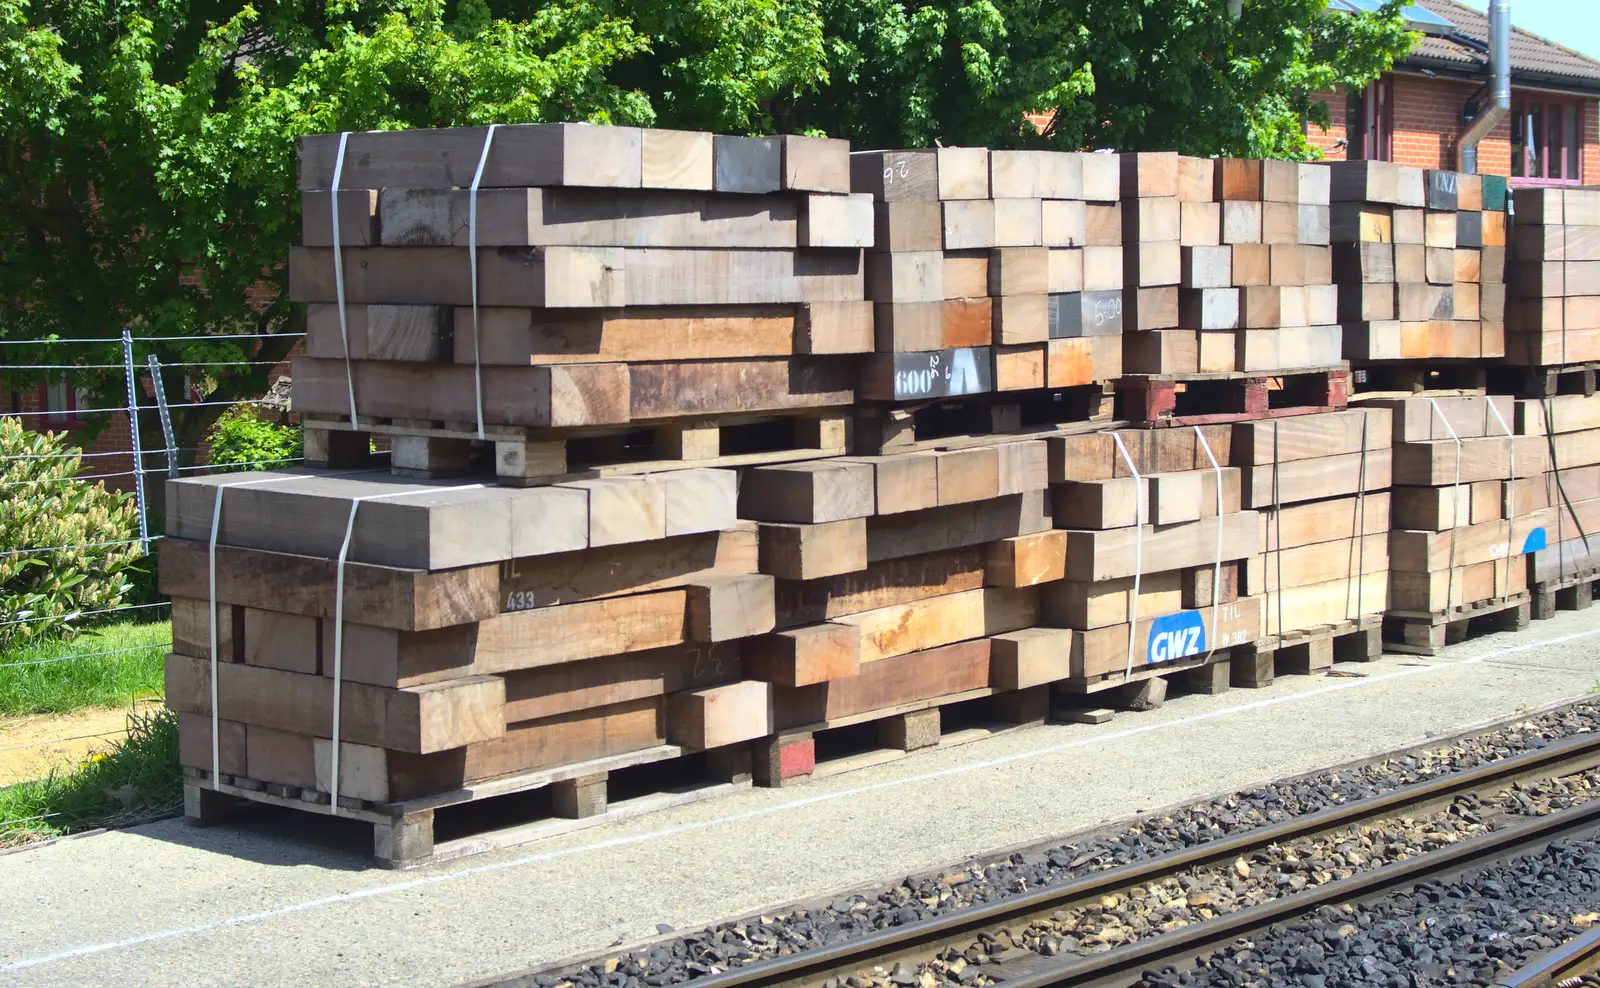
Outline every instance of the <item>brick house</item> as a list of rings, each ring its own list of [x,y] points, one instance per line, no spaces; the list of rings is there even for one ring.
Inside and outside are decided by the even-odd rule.
[[[1457,168],[1457,141],[1479,104],[1486,102],[1489,73],[1487,14],[1449,0],[1416,0],[1418,5],[1455,25],[1452,34],[1425,36],[1406,59],[1363,91],[1327,94],[1333,125],[1327,130],[1312,125],[1308,137],[1330,160],[1377,159],[1426,168]],[[1512,110],[1479,145],[1478,172],[1508,176],[1513,185],[1600,184],[1600,124],[1597,120],[1597,101],[1600,97],[1600,61],[1513,26],[1511,42]]]

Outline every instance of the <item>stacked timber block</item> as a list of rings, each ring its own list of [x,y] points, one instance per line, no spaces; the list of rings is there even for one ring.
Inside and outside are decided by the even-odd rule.
[[[1538,438],[1546,445],[1547,469],[1543,474],[1532,474],[1517,484],[1518,507],[1529,512],[1543,508],[1552,515],[1545,530],[1545,544],[1529,550],[1527,576],[1535,619],[1549,618],[1556,609],[1580,609],[1590,603],[1592,587],[1600,568],[1600,466],[1600,394],[1578,394],[1516,401],[1517,433]]]
[[[457,475],[489,455],[503,482],[531,482],[597,463],[633,460],[704,461],[732,453],[778,449],[843,450],[843,409],[855,402],[856,355],[873,350],[872,315],[864,294],[863,249],[874,243],[871,197],[851,194],[848,143],[803,137],[750,138],[574,124],[475,128],[313,136],[298,145],[305,243],[290,252],[290,297],[309,304],[306,355],[293,366],[294,406],[307,422],[307,461],[334,466],[360,465],[373,433],[389,437],[393,468],[413,476]],[[726,437],[722,426],[750,425],[752,419],[780,421],[784,435]]]
[[[1263,599],[1263,638],[1239,651],[1254,663],[1235,662],[1235,680],[1242,685],[1261,686],[1272,682],[1275,670],[1305,674],[1328,669],[1336,659],[1371,659],[1382,651],[1378,632],[1388,602],[1390,501],[1392,462],[1390,412],[1386,409],[1362,408],[1234,424],[1231,461],[1242,471],[1243,505],[1259,513],[1261,551],[1246,559],[1242,591]]]
[[[1600,189],[1523,189],[1515,191],[1516,223],[1512,246],[1514,299],[1508,329],[1506,362],[1519,366],[1552,367],[1600,360]]]
[[[1361,362],[1450,358],[1467,360],[1505,355],[1507,214],[1504,178],[1413,168],[1375,160],[1330,163],[1333,174],[1332,238],[1334,245],[1334,273],[1339,289],[1339,319],[1344,328],[1344,355]]]
[[[993,432],[1020,422],[1016,393],[1084,387],[1116,378],[1120,374],[1123,274],[1116,156],[1034,151],[993,151],[983,148],[937,148],[920,150],[855,152],[851,156],[852,189],[872,197],[876,229],[867,257],[866,297],[873,303],[875,352],[862,363],[861,398],[880,403],[865,414],[857,451],[875,452],[911,442],[915,435],[906,404],[984,394],[980,407],[994,410]]]
[[[1048,684],[1067,675],[1072,633],[1039,627],[1039,584],[1062,579],[1066,562],[1062,534],[1051,529],[1045,441],[997,439],[957,449],[829,459],[749,469],[741,482],[740,515],[759,522],[760,570],[776,581],[777,631],[745,643],[744,673],[771,686],[773,732],[754,747],[756,782],[779,786],[860,764],[840,757],[866,750],[911,751],[951,741],[959,715],[983,705],[984,720],[1013,724],[1043,722],[1048,708]]]
[[[1334,366],[1341,362],[1329,244],[1329,172],[1322,164],[1235,159],[1194,159],[1166,152],[1123,155],[1124,248],[1127,256],[1129,310],[1138,333],[1127,336],[1123,363],[1128,374],[1208,374],[1255,373]]]
[[[774,628],[774,580],[759,574],[755,525],[736,520],[736,475],[728,470],[694,469],[531,488],[405,482],[385,472],[240,474],[170,482],[160,584],[173,601],[174,647],[166,666],[166,705],[178,712],[190,817],[206,822],[236,796],[325,812],[336,795],[341,813],[374,823],[376,857],[390,864],[411,864],[473,849],[434,844],[433,811],[505,793],[546,799],[557,828],[605,815],[610,772],[668,760],[712,791],[749,781],[748,741],[771,733],[771,687],[741,674],[741,644]],[[342,695],[337,783],[333,760],[335,689]],[[212,775],[212,696],[216,694],[220,764]]]
[[[1149,429],[1050,438],[1050,474],[1054,524],[1065,548],[1064,577],[1040,586],[1041,624],[1071,630],[1071,663],[1057,688],[1067,702],[1066,716],[1096,719],[1104,715],[1104,701],[1092,702],[1098,694],[1118,690],[1125,705],[1160,705],[1168,676],[1180,673],[1193,689],[1213,693],[1228,688],[1230,649],[1256,641],[1261,631],[1261,599],[1241,592],[1240,566],[1260,549],[1257,515],[1241,506],[1242,471],[1229,465],[1229,426],[1212,426],[1203,430]]]
[[[1520,556],[1546,546],[1553,509],[1534,506],[1531,491],[1548,469],[1546,443],[1543,435],[1506,435],[1516,419],[1515,399],[1503,396],[1461,395],[1362,398],[1362,407],[1389,408],[1393,417],[1393,487],[1391,493],[1390,586],[1384,633],[1391,649],[1429,655],[1464,636],[1475,618],[1519,628],[1528,620],[1528,565]]]

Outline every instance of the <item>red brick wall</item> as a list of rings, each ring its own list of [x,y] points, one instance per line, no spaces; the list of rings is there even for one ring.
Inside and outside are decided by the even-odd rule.
[[[1478,83],[1395,73],[1393,98],[1394,160],[1400,164],[1426,168],[1455,168],[1457,141],[1462,131],[1461,112],[1466,100],[1478,90]],[[1479,145],[1478,171],[1485,174],[1510,175],[1510,135],[1511,121],[1508,115]],[[1329,160],[1344,160],[1344,150],[1332,147],[1337,140],[1346,138],[1346,101],[1343,92],[1320,95],[1329,102],[1333,126],[1327,130],[1312,125],[1307,136],[1312,145],[1323,149]],[[1600,184],[1600,109],[1592,98],[1584,101],[1583,181],[1587,184]]]
[[[1335,146],[1338,141],[1347,139],[1348,135],[1346,123],[1348,109],[1344,91],[1340,90],[1315,94],[1316,98],[1323,100],[1328,104],[1330,116],[1330,126],[1325,129],[1316,125],[1309,126],[1307,135],[1309,143],[1322,151],[1327,160],[1345,160],[1345,148]]]

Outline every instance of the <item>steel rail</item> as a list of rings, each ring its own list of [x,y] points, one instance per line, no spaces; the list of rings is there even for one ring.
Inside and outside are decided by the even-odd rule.
[[[1493,982],[1493,988],[1554,988],[1564,981],[1600,971],[1600,928],[1595,928],[1581,936],[1539,955],[1515,972]]]
[[[896,963],[927,961],[949,946],[966,947],[982,933],[1019,924],[1129,888],[1209,866],[1222,865],[1265,848],[1357,824],[1441,806],[1464,794],[1498,791],[1523,776],[1560,777],[1600,765],[1600,737],[1579,735],[1530,752],[1376,796],[1191,847],[1183,851],[1088,875],[1054,886],[832,945],[747,965],[694,981],[697,988],[802,988],[879,967],[891,970]],[[1570,821],[1578,814],[1600,820],[1600,799],[1573,810],[1543,818],[1533,827],[1518,827],[1305,891],[1088,958],[1038,958],[1039,974],[1007,974],[1007,988],[1035,988],[1048,984],[1096,984],[1098,979],[1119,977],[1112,958],[1125,958],[1144,969],[1155,966],[1149,959],[1176,953],[1192,955],[1198,945],[1221,935],[1221,945],[1232,941],[1247,922],[1270,923],[1253,917],[1298,915],[1316,908],[1334,894],[1343,902],[1361,890],[1486,853],[1535,829],[1547,833],[1555,820]]]

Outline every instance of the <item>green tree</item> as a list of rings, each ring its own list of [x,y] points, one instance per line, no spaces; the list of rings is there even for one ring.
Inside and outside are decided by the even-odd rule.
[[[299,228],[294,139],[307,133],[562,120],[647,124],[661,120],[713,129],[760,132],[775,126],[767,107],[824,83],[821,25],[809,0],[334,0],[315,2],[218,0],[0,0],[0,340],[104,339],[103,345],[0,346],[0,364],[81,365],[72,371],[0,371],[0,383],[15,387],[64,376],[89,393],[89,408],[121,407],[126,401],[119,333],[131,330],[141,371],[148,353],[160,358],[178,445],[191,450],[229,403],[263,393],[270,367],[290,351],[304,324],[304,309],[284,300],[285,258]],[[140,422],[149,449],[163,445],[153,413]],[[204,407],[182,408],[186,384],[206,398]]]
[[[1341,84],[1360,87],[1390,66],[1415,43],[1399,13],[1408,0],[1391,0],[1378,12],[1353,17],[1326,12],[1327,0],[1245,0],[1236,20],[1223,0],[823,0],[831,84],[800,103],[793,114],[804,125],[849,138],[865,147],[925,146],[934,143],[999,147],[1162,149],[1201,155],[1316,157],[1304,139],[1303,121],[1327,122],[1327,105],[1313,96]],[[1031,112],[1053,119],[1043,132],[1021,122]]]

